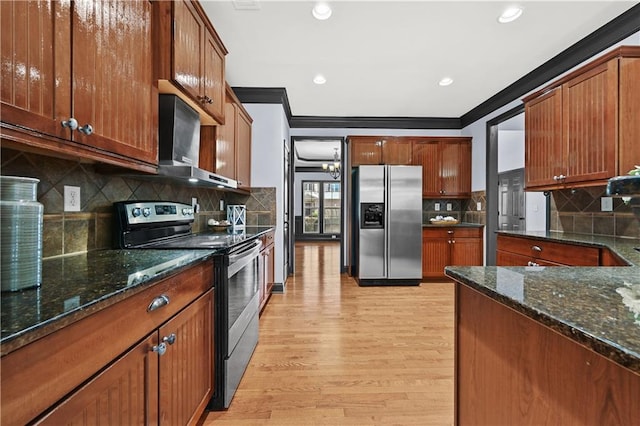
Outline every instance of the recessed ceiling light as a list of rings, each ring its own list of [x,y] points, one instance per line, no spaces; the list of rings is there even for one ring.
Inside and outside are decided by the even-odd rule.
[[[445,77],[441,79],[438,84],[441,86],[448,86],[452,84],[453,83],[453,79],[449,77]]]
[[[312,14],[316,19],[320,20],[324,20],[328,19],[331,15],[332,11],[328,3],[324,2],[320,2],[316,3],[312,10]]]
[[[322,74],[318,74],[314,77],[313,82],[316,84],[321,85],[326,83],[326,79]]]
[[[522,15],[523,11],[522,7],[517,6],[513,6],[506,9],[498,18],[498,22],[503,23],[508,23],[516,20]]]

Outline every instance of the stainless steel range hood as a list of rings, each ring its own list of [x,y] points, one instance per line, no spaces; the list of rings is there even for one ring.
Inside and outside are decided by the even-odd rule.
[[[207,171],[196,167],[183,164],[164,164],[160,162],[158,170],[158,174],[164,176],[203,186],[209,186],[217,188],[222,188],[237,189],[237,181]]]
[[[176,95],[160,94],[159,99],[159,163],[158,174],[166,177],[184,181],[193,184],[218,188],[224,188],[237,189],[237,181],[211,172],[198,167],[200,138],[200,115]]]

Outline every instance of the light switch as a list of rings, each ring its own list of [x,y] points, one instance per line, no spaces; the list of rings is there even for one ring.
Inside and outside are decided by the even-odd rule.
[[[482,210],[482,206],[481,202],[477,202],[477,207],[476,205],[477,211],[481,211]]]
[[[446,209],[447,211],[451,211],[452,209],[452,205],[451,203],[447,203],[446,205]]]
[[[436,211],[440,211],[440,203],[435,203],[434,206],[434,210]]]
[[[612,197],[601,197],[601,211],[612,211],[613,209],[613,201]]]

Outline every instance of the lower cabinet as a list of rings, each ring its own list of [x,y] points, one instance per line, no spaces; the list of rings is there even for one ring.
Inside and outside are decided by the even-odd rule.
[[[154,424],[181,425],[196,422],[204,411],[213,391],[214,292],[212,262],[204,262],[158,282],[139,292],[2,357],[1,394],[2,402],[1,423],[6,425],[32,423],[57,425],[62,424]],[[157,308],[150,308],[155,301]]]
[[[213,290],[210,290],[108,367],[96,377],[58,405],[38,423],[55,425],[68,424],[150,424],[183,425],[197,422],[210,398],[212,391],[212,369],[213,309]]]
[[[263,245],[260,254],[260,276],[259,280],[260,304],[260,313],[268,301],[272,291],[275,279],[275,267],[274,244],[274,232],[270,232],[261,237]]]
[[[423,228],[422,261],[423,279],[445,279],[444,268],[448,266],[483,266],[483,227],[471,227],[457,226],[455,227],[431,227]]]
[[[498,234],[497,241],[496,264],[500,266],[600,266],[600,248],[583,246],[582,245],[538,239]],[[616,258],[612,256],[610,262]]]

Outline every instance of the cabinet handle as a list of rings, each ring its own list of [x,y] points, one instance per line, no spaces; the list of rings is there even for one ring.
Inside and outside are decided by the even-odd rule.
[[[87,124],[83,126],[78,128],[78,130],[88,136],[89,134],[90,136],[93,132],[93,129],[91,125],[89,124]]]
[[[562,174],[558,176],[559,180],[564,181],[566,178],[566,176]]]
[[[542,249],[538,246],[535,245],[531,247],[531,250],[537,252],[542,252]]]
[[[151,348],[151,352],[154,352],[161,356],[165,354],[167,349],[165,343],[160,343],[159,345],[155,345]]]
[[[169,344],[169,345],[173,345],[175,343],[176,339],[176,334],[174,333],[172,333],[168,336],[163,337],[162,342],[165,342]]]
[[[164,295],[163,295],[156,297],[149,305],[146,312],[150,312],[158,309],[169,304],[170,300],[168,296]]]
[[[213,99],[209,98],[211,97],[205,96],[205,102],[209,104],[212,104],[213,103]]]
[[[535,262],[529,261],[528,264],[528,266],[532,266],[535,267],[540,266],[539,264]]]
[[[448,230],[447,232],[448,234],[452,234],[455,232],[452,230]]]
[[[72,117],[67,120],[65,121],[66,120],[61,121],[61,126],[64,128],[68,128],[71,130],[76,130],[78,127],[78,123],[76,119]]]

